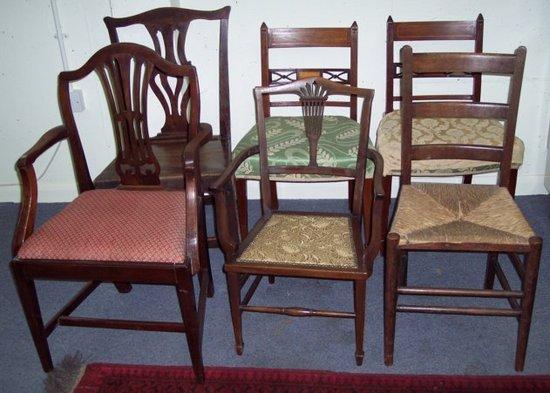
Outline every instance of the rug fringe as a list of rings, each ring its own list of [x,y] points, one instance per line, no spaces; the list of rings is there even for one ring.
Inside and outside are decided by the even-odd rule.
[[[66,355],[56,367],[50,372],[48,374],[44,382],[44,393],[72,393],[80,381],[86,368],[86,362],[83,356],[80,352],[77,352],[73,355]]]

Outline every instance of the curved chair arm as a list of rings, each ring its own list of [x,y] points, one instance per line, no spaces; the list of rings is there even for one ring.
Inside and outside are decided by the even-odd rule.
[[[368,243],[365,248],[363,255],[364,262],[370,272],[372,269],[372,265],[374,260],[378,254],[380,247],[382,230],[381,226],[381,222],[384,194],[382,181],[383,173],[383,159],[379,152],[370,148],[367,151],[367,158],[374,162],[375,168],[373,176],[374,193],[373,204],[371,211],[371,216],[363,219],[371,219],[371,235]]]
[[[191,269],[192,273],[196,273],[204,260],[200,256],[200,251],[201,246],[199,237],[205,225],[202,210],[202,196],[200,168],[200,148],[210,140],[212,139],[212,128],[201,123],[201,129],[185,146],[182,157],[183,163],[186,205],[186,225],[187,255],[191,263]],[[201,240],[206,242],[206,239]]]
[[[37,197],[38,191],[36,174],[33,165],[37,158],[54,145],[68,137],[67,129],[62,125],[53,128],[44,133],[36,143],[17,160],[16,169],[19,175],[22,189],[22,193],[18,219],[12,241],[12,256],[16,255],[24,241],[33,233],[37,209]]]
[[[234,173],[238,168],[248,157],[259,154],[259,145],[255,145],[241,152],[237,157],[233,159],[210,188],[215,200],[216,227],[218,240],[221,248],[227,258],[236,253],[239,242],[239,238],[237,230],[237,219],[233,183]]]

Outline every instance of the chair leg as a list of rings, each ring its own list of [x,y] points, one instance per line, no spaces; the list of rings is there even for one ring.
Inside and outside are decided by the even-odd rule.
[[[531,250],[527,256],[525,267],[525,275],[522,284],[522,289],[524,296],[521,302],[521,312],[518,331],[515,364],[516,371],[523,371],[530,328],[533,307],[537,283],[539,268],[540,256],[542,244],[542,239],[535,237],[530,239]]]
[[[495,274],[496,276],[495,266],[498,260],[498,253],[490,252],[487,256],[486,269],[484,283],[484,289],[494,289]]]
[[[517,168],[515,169],[511,169],[510,176],[510,181],[508,186],[508,190],[512,196],[516,196],[515,195],[517,180],[518,170]]]
[[[400,263],[398,269],[398,285],[403,287],[407,285],[408,265],[408,252],[402,252],[401,254]]]
[[[114,284],[116,288],[119,293],[127,293],[131,292],[132,288],[132,287],[131,283],[127,282],[114,282]]]
[[[353,205],[353,197],[354,193],[355,181],[353,180],[349,180],[348,183],[348,207],[351,212]]]
[[[373,222],[372,217],[372,212],[373,190],[373,179],[365,179],[363,191],[363,217],[364,235],[365,243],[368,244],[370,243],[371,233],[372,229],[371,226]]]
[[[206,270],[208,277],[207,297],[212,298],[214,295],[215,290],[214,287],[214,283],[210,259],[208,241],[208,237],[206,225],[206,220],[205,199],[206,198],[202,197],[202,215],[201,222],[199,225],[199,230],[200,242],[199,246],[202,254],[201,259],[206,266]],[[203,283],[202,282],[203,268],[199,272],[199,282]]]
[[[33,280],[25,277],[21,270],[16,265],[16,263],[12,262],[12,272],[17,290],[30,331],[36,349],[43,369],[46,372],[53,370],[53,363],[45,332],[35,285]]]
[[[397,286],[398,274],[397,270],[400,258],[398,249],[399,235],[391,233],[387,239],[387,249],[385,263],[385,275],[384,298],[384,361],[386,366],[391,366],[393,363],[396,315],[397,293]]]
[[[463,184],[472,184],[473,175],[471,174],[467,175],[464,175],[463,178]]]
[[[247,236],[248,232],[248,211],[247,188],[247,180],[243,179],[236,179],[235,183],[236,191],[237,206],[238,218],[238,222],[241,239],[243,239]]]
[[[355,323],[356,353],[355,351],[356,365],[361,366],[363,362],[364,356],[363,343],[364,345],[364,328],[365,314],[366,292],[366,280],[356,280],[354,283],[354,301]]]
[[[181,313],[185,326],[185,333],[191,359],[192,365],[197,382],[204,382],[204,369],[202,355],[202,344],[199,319],[198,311],[195,298],[193,279],[189,270],[185,269],[178,269],[176,272],[178,282],[175,286]]]
[[[382,212],[380,221],[381,229],[381,251],[382,255],[385,255],[386,249],[386,238],[389,226],[389,213],[391,201],[392,180],[392,176],[383,176],[383,182],[384,196]]]
[[[240,310],[240,301],[241,303],[240,291],[239,274],[232,272],[226,272],[228,287],[230,306],[232,321],[234,332],[236,353],[241,356],[243,351],[242,326],[242,318]]]
[[[272,201],[272,206],[275,210],[279,208],[278,196],[277,191],[277,182],[273,181],[270,181],[270,190]]]

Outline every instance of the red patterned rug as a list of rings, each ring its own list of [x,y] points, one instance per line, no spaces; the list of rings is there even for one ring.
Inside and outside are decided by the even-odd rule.
[[[196,385],[191,367],[100,364],[91,364],[86,367],[85,372],[74,391],[76,393],[89,393],[98,392],[105,393],[164,392],[168,393],[177,392],[306,392],[378,392],[382,393],[405,392],[496,392],[502,393],[513,392],[550,392],[550,376],[463,376],[358,374],[300,370],[206,367],[206,384]]]

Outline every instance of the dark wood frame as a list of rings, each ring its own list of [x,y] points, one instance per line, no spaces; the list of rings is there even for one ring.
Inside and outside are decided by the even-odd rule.
[[[510,172],[515,131],[526,52],[525,47],[519,47],[514,54],[430,53],[412,53],[411,46],[404,46],[401,51],[403,70],[403,79],[401,84],[402,158],[401,185],[411,184],[411,160],[447,158],[470,159],[500,162],[498,186],[508,189],[514,180]],[[474,241],[460,244],[433,242],[420,244],[399,245],[399,233],[389,233],[387,240],[385,283],[384,332],[385,364],[393,364],[396,312],[405,312],[516,317],[519,323],[515,367],[518,372],[523,370],[537,280],[542,241],[538,236],[530,237],[528,245],[508,244],[481,244]],[[415,251],[436,251],[479,252],[488,254],[484,285],[483,289],[417,287],[407,287],[407,267],[408,253]],[[419,102],[413,95],[412,88],[413,77],[438,72],[465,72],[507,75],[511,77],[507,104],[480,102],[448,101]],[[497,118],[506,122],[503,147],[472,145],[412,145],[412,121],[413,117],[462,117]],[[499,298],[506,298],[512,308],[464,307],[452,307],[425,305],[397,305],[398,296],[425,296]],[[512,290],[508,280],[498,261],[499,253],[507,254],[521,281],[521,290]],[[495,276],[503,289],[494,290]],[[524,254],[524,262],[520,257]]]
[[[261,87],[276,86],[308,77],[320,77],[357,88],[358,40],[358,25],[354,21],[349,28],[269,28],[264,22],[260,29],[261,55]],[[329,47],[350,48],[349,68],[276,68],[270,68],[269,57],[270,49],[285,48],[303,48],[312,47],[320,48]],[[248,232],[247,179],[236,179],[237,203],[239,215],[240,230],[244,237]],[[268,95],[263,98],[264,114],[269,117],[271,113],[271,107],[279,107],[300,106],[300,101],[286,101],[272,102]],[[357,98],[352,96],[348,101],[333,101],[326,102],[326,106],[346,107],[350,108],[350,118],[357,121]],[[270,186],[273,203],[278,204],[276,181],[271,181]],[[354,184],[349,180],[348,192],[350,196],[349,203],[351,209]],[[365,192],[368,194],[372,193],[372,185],[369,180]]]
[[[47,338],[58,325],[104,328],[175,332],[185,333],[196,377],[201,382],[204,378],[201,347],[206,298],[212,283],[207,255],[206,240],[201,229],[204,225],[202,212],[199,150],[212,136],[210,129],[200,130],[188,143],[182,157],[182,170],[186,185],[186,260],[176,264],[124,261],[114,262],[98,261],[21,259],[16,256],[22,244],[33,234],[37,209],[37,182],[34,166],[35,160],[56,143],[67,140],[71,153],[79,194],[94,189],[70,104],[69,84],[83,78],[115,58],[132,58],[154,67],[158,72],[179,77],[195,75],[194,67],[190,66],[179,66],[162,59],[154,51],[136,44],[114,44],[99,50],[78,70],[60,73],[58,80],[58,97],[64,124],[47,131],[32,148],[22,155],[16,166],[20,176],[22,188],[22,202],[12,244],[13,259],[10,265],[29,328],[44,371],[51,371],[53,366]],[[74,317],[70,314],[102,283],[114,283],[120,292],[130,292],[132,283],[156,285],[175,286],[182,317],[186,322],[164,322],[118,319]],[[80,291],[47,322],[43,322],[35,286],[35,280],[77,281],[86,283]],[[133,181],[123,188],[139,190],[146,189],[160,189],[158,185],[139,185]],[[200,290],[198,304],[195,298],[193,279],[195,273],[199,274]],[[198,113],[192,126],[196,131],[198,124]],[[121,66],[120,76],[127,72]],[[130,94],[129,89],[125,94],[126,100]]]
[[[398,72],[402,65],[394,60],[395,43],[400,42],[429,41],[473,41],[474,48],[473,53],[481,53],[483,49],[484,18],[480,13],[475,21],[436,21],[394,22],[390,15],[387,21],[386,57],[386,92],[385,115],[395,110],[394,103],[402,100],[401,96],[394,91],[394,81],[402,79],[402,72]],[[414,77],[459,77],[472,79],[472,94],[466,95],[453,94],[439,95],[415,95],[413,99],[422,101],[437,100],[462,100],[470,102],[480,102],[481,94],[481,77],[480,73],[462,74],[436,73]],[[386,197],[382,218],[383,232],[383,242],[387,232],[392,186],[392,176],[384,176],[384,190]],[[514,196],[517,177],[517,169],[510,169],[511,180],[508,191]],[[463,184],[471,184],[473,175],[464,175]],[[386,250],[383,244],[382,251]]]
[[[368,141],[371,107],[374,91],[342,85],[319,78],[310,78],[276,86],[255,88],[254,92],[256,108],[259,144],[244,151],[235,158],[212,187],[216,203],[217,227],[221,248],[225,256],[225,270],[227,277],[232,319],[236,342],[236,352],[241,355],[243,348],[241,315],[243,311],[281,314],[300,317],[311,316],[354,318],[356,330],[356,361],[359,366],[363,360],[363,336],[365,309],[366,280],[372,273],[372,264],[379,251],[380,229],[377,223],[382,207],[382,186],[383,160],[377,151],[368,148]],[[330,215],[350,217],[358,262],[358,268],[312,267],[290,265],[251,263],[235,263],[238,257],[259,232],[274,212],[285,214],[289,212],[281,212],[272,197],[269,177],[270,173],[302,173],[350,177],[354,179],[354,184],[351,213],[345,214],[316,213],[320,215]],[[269,166],[267,159],[267,142],[265,134],[265,124],[264,97],[268,94],[297,94],[307,86],[314,84],[326,90],[328,95],[353,95],[363,98],[360,126],[360,140],[356,169],[347,169],[318,166],[311,156],[309,165],[299,166]],[[249,303],[263,276],[277,276],[354,281],[354,313],[350,312],[306,309],[298,307],[274,307],[252,306]],[[233,197],[233,187],[234,173],[242,162],[254,154],[260,154],[260,186],[263,216],[246,236],[239,236],[238,225]],[[362,235],[362,210],[366,163],[367,158],[375,163],[374,183],[372,200],[372,217],[367,218],[373,229],[365,232],[365,241]],[[257,276],[241,301],[241,290],[251,275]],[[367,235],[371,234],[368,244],[364,246]],[[310,140],[310,149],[314,146]]]

